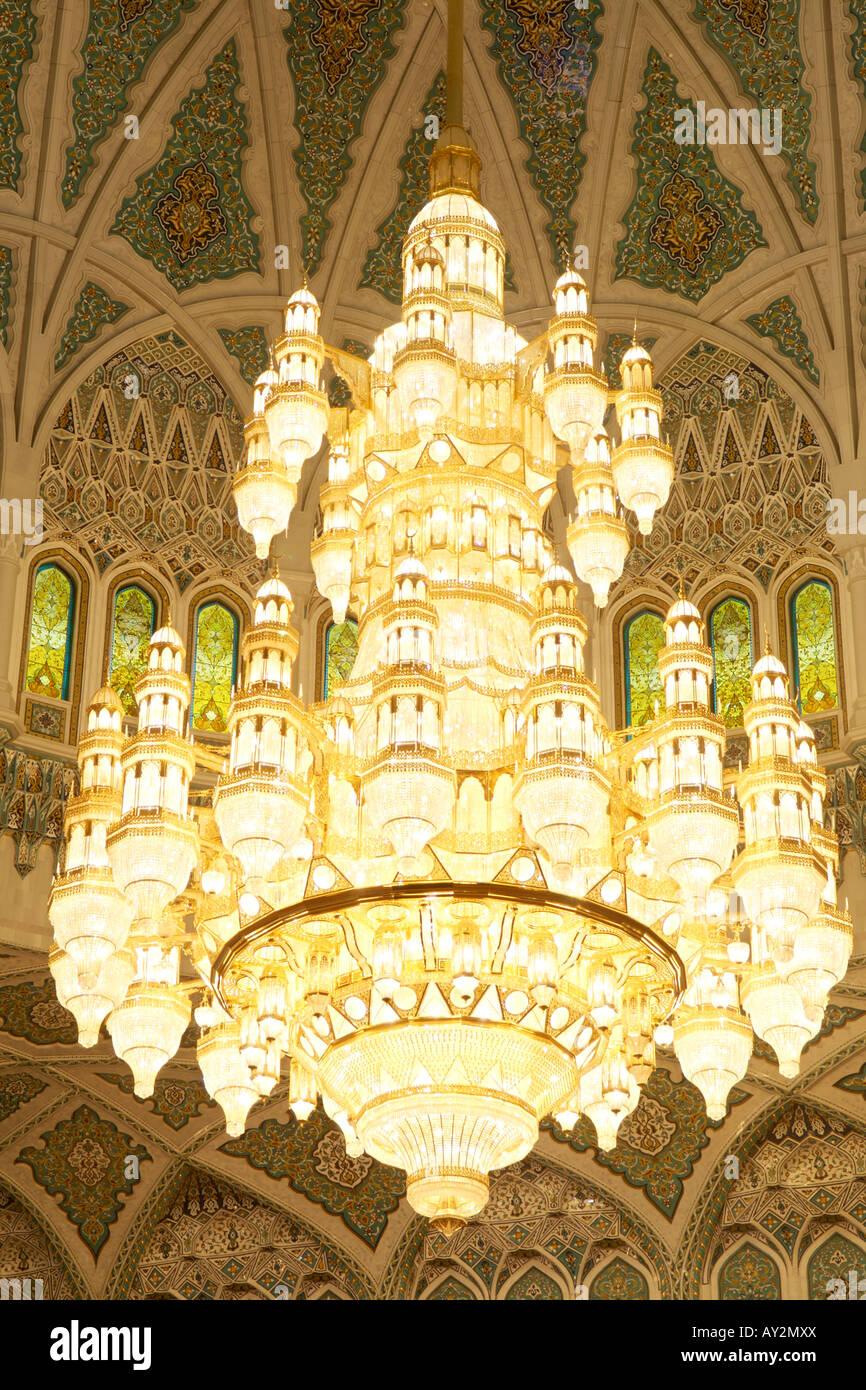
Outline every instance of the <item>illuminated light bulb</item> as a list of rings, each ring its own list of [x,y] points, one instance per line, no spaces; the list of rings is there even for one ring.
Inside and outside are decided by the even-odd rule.
[[[259,986],[257,1019],[261,1033],[266,1042],[270,1043],[285,1032],[288,1015],[288,997],[286,981],[275,971],[268,971],[262,978]]]
[[[620,578],[631,545],[627,526],[618,514],[616,492],[610,461],[609,441],[604,430],[588,441],[583,464],[573,470],[573,483],[576,500],[576,513],[567,530],[567,542],[578,576],[591,586],[596,606],[606,608],[610,586]]]
[[[247,1117],[252,1106],[259,1098],[259,1093],[250,1082],[248,1069],[240,1050],[241,1031],[238,1023],[233,1021],[216,1025],[201,1035],[197,1043],[197,1057],[207,1092],[222,1108],[226,1121],[226,1132],[233,1137],[238,1137],[244,1133]]]
[[[750,954],[750,950],[748,942],[740,940],[736,940],[728,943],[727,948],[727,953],[731,961],[738,964],[743,964],[749,961]]]
[[[606,1077],[603,1064],[599,1064],[581,1076],[578,1094],[580,1109],[592,1122],[596,1131],[599,1149],[606,1153],[616,1146],[618,1130],[623,1120],[636,1106],[640,1097],[640,1090],[629,1073],[623,1080],[625,1100],[619,1090],[613,1093],[617,1102],[617,1109],[613,1110],[604,1092]]]
[[[536,930],[530,935],[528,964],[530,983],[530,993],[535,1001],[547,1006],[554,997],[558,964],[556,946],[552,937],[547,931]]]
[[[293,1059],[290,1068],[289,1091],[289,1106],[298,1121],[302,1123],[312,1114],[316,1107],[318,1093],[314,1076],[307,1068],[302,1066]]]
[[[85,988],[80,978],[74,960],[56,947],[49,957],[49,966],[54,979],[59,1002],[74,1015],[79,1031],[78,1041],[81,1046],[89,1048],[97,1044],[101,1026],[112,1010],[121,1005],[135,974],[135,954],[129,949],[118,950],[102,964],[93,987]]]
[[[604,962],[592,968],[589,981],[589,999],[591,1016],[599,1027],[608,1027],[617,1016],[616,995],[616,970],[612,963]]]
[[[750,1018],[755,1034],[768,1043],[776,1051],[781,1075],[791,1079],[799,1074],[801,1050],[818,1030],[820,1020],[814,1023],[807,1018],[800,995],[793,986],[780,978],[769,963],[755,969],[754,974],[744,979],[741,988],[743,1005]]]
[[[204,893],[210,895],[218,895],[224,891],[226,880],[225,876],[221,871],[213,870],[206,870],[201,877],[201,886]]]
[[[745,1076],[752,1053],[752,1028],[747,1017],[738,1010],[725,1007],[724,991],[716,990],[713,1005],[681,1009],[677,1016],[673,1031],[674,1048],[684,1074],[700,1091],[706,1104],[710,1120],[723,1120],[727,1112],[727,1098],[732,1087]]]
[[[793,950],[793,955],[787,975],[787,982],[795,988],[803,1002],[807,1018],[812,1022],[820,1022],[827,1006],[829,993],[845,975],[853,946],[853,928],[850,915],[838,907],[824,905],[822,912],[797,933]]]
[[[253,892],[246,891],[241,893],[238,900],[238,904],[241,911],[246,917],[255,917],[258,913],[260,909],[260,902],[257,896]]]
[[[141,1099],[152,1095],[156,1078],[160,1070],[177,1052],[184,1031],[190,1020],[190,1001],[185,993],[170,985],[137,982],[131,986],[126,998],[109,1016],[107,1025],[116,1054],[131,1067],[134,1080],[134,1094]]]
[[[634,512],[641,534],[650,535],[655,514],[667,501],[674,476],[674,461],[671,449],[660,439],[661,395],[653,388],[652,363],[649,353],[636,341],[624,354],[620,367],[623,388],[616,396],[616,411],[622,439],[612,452],[612,471],[617,491],[625,507]]]
[[[654,1030],[653,1036],[656,1044],[660,1047],[669,1047],[674,1041],[674,1028],[669,1024],[659,1024]]]

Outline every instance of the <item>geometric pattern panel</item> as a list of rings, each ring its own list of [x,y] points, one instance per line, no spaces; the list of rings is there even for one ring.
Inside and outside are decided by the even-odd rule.
[[[727,273],[735,269],[755,248],[767,245],[754,214],[743,207],[740,190],[722,176],[707,145],[697,143],[681,145],[674,141],[675,112],[686,107],[694,114],[694,108],[677,94],[677,79],[654,48],[650,48],[643,87],[647,107],[636,117],[632,154],[638,165],[638,185],[634,200],[624,216],[625,231],[617,251],[617,278],[630,277],[649,287],[660,287],[696,302]]]
[[[330,1291],[339,1298],[373,1298],[373,1285],[358,1265],[294,1214],[285,1213],[207,1173],[183,1168],[128,1275],[129,1287],[116,1289],[116,1296],[130,1298],[176,1298],[186,1300],[305,1300],[317,1298]]]
[[[36,1281],[42,1281],[41,1296],[44,1300],[70,1300],[80,1297],[80,1289],[76,1280],[66,1267],[54,1246],[36,1220],[21,1202],[5,1189],[0,1186],[0,1279],[31,1280],[31,1298],[35,1297]]]
[[[737,1241],[745,1231],[753,1232],[763,1245],[768,1238],[791,1258],[803,1233],[819,1218],[849,1218],[866,1230],[866,1204],[863,1193],[866,1176],[866,1136],[848,1124],[805,1103],[792,1102],[782,1107],[749,1158],[741,1159],[739,1176],[728,1187],[721,1217],[720,1243],[723,1249]]]
[[[194,8],[195,0],[108,0],[91,0],[88,30],[82,48],[84,68],[74,79],[72,100],[74,137],[66,152],[66,166],[61,188],[64,207],[69,208],[79,196],[85,175],[94,163],[94,148],[112,128],[127,105],[127,89],[140,79],[148,60],[162,41],[177,27],[183,12]]]
[[[367,105],[385,75],[386,65],[394,53],[393,35],[403,24],[407,0],[352,0],[348,5],[337,0],[291,0],[291,25],[284,30],[289,68],[294,88],[294,122],[300,137],[294,156],[300,188],[308,209],[301,219],[302,255],[307,274],[312,274],[321,262],[325,242],[332,224],[327,214],[342,187],[352,161],[348,150],[359,134]]]
[[[204,86],[190,93],[172,122],[172,135],[155,167],[137,179],[135,192],[123,202],[111,231],[124,237],[138,254],[152,262],[179,291],[201,282],[259,270],[259,238],[250,225],[255,212],[243,189],[241,156],[248,143],[244,104],[235,95],[242,80],[232,39],[206,69]]]
[[[735,0],[696,0],[695,16],[704,23],[708,36],[730,62],[743,89],[757,107],[763,110],[781,110],[781,154],[786,166],[786,175],[803,216],[811,223],[815,222],[818,212],[815,163],[808,158],[811,123],[811,97],[803,83],[804,65],[799,42],[801,10],[800,0],[775,0],[769,4],[764,0]]]
[[[231,478],[244,447],[238,409],[195,351],[172,329],[119,350],[88,377],[62,411],[48,440],[40,480],[46,533],[72,532],[101,572],[120,558],[133,557],[156,561],[170,572],[181,591],[205,575],[224,572],[243,584],[255,581],[261,571],[248,536],[240,529],[231,492]]]
[[[724,1262],[719,1271],[719,1298],[723,1300],[781,1300],[781,1280],[779,1268],[775,1260],[751,1243],[746,1242]]]
[[[812,426],[787,394],[761,369],[730,352],[701,340],[679,358],[660,380],[666,426],[674,451],[676,470],[670,496],[649,537],[632,533],[632,546],[616,596],[645,591],[648,580],[676,590],[682,578],[687,591],[712,579],[721,570],[752,578],[766,590],[781,567],[796,554],[834,554],[833,540],[827,533],[827,503],[830,495],[825,462]]]
[[[63,820],[66,802],[77,790],[78,770],[69,764],[6,747],[0,751],[0,835],[11,835],[16,845],[15,867],[22,878],[34,867],[39,850],[48,842],[56,852],[61,847]],[[71,1042],[77,1039],[77,1030],[70,1015],[66,1015],[66,1025],[72,1029]],[[59,1011],[53,991],[53,982],[49,979],[52,1000]]]
[[[595,23],[603,8],[599,0],[577,6],[570,0],[482,0],[484,27],[494,37],[490,51],[498,66],[500,78],[512,98],[519,125],[519,135],[530,150],[525,166],[548,216],[546,228],[556,265],[569,256],[576,227],[568,212],[576,198],[586,157],[579,147],[586,128],[586,106],[600,42]]]

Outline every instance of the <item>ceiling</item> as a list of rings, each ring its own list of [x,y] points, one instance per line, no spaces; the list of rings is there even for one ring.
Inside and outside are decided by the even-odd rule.
[[[114,0],[59,8],[46,0],[0,0],[6,80],[0,96],[0,409],[6,477],[23,487],[36,477],[48,435],[72,391],[108,358],[168,329],[183,337],[245,414],[262,349],[306,263],[329,342],[366,347],[396,311],[400,238],[424,194],[431,116],[443,114],[444,0],[291,0],[286,10],[254,0]],[[799,0],[626,0],[577,8],[571,0],[466,0],[466,120],[484,162],[483,191],[509,246],[508,316],[531,337],[550,313],[550,289],[564,252],[586,246],[587,274],[603,336],[646,325],[662,372],[701,338],[769,374],[809,417],[831,469],[849,470],[862,447],[863,344],[865,0],[820,0],[821,24],[802,22]],[[782,150],[777,156],[750,145],[678,145],[671,139],[675,109],[700,102],[725,109],[757,104],[784,112]]]

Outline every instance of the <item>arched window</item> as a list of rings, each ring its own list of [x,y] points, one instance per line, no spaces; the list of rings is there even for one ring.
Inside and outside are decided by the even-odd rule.
[[[811,578],[796,590],[791,601],[791,622],[794,658],[794,683],[799,692],[800,709],[805,715],[838,708],[839,689],[833,591],[827,582]]]
[[[156,616],[156,606],[149,594],[136,585],[127,585],[118,589],[114,599],[109,670],[109,683],[118,694],[127,713],[134,714],[138,708],[133,688],[146,666],[149,639],[154,631]]]
[[[230,609],[220,602],[208,602],[200,607],[196,616],[192,675],[193,687],[191,727],[197,732],[224,733],[227,728],[227,719],[232,687],[236,681],[239,620]]]
[[[727,597],[716,605],[710,614],[709,629],[715,670],[714,691],[714,709],[727,728],[741,728],[743,724],[743,710],[752,698],[750,680],[753,662],[752,615],[748,603],[736,597]]]
[[[644,611],[633,616],[626,625],[624,635],[626,722],[632,726],[640,726],[654,718],[656,701],[663,707],[663,693],[657,666],[657,655],[664,642],[663,619],[656,612]]]
[[[358,626],[354,619],[347,617],[342,624],[329,623],[325,631],[324,642],[324,678],[322,698],[327,699],[334,686],[341,684],[350,676],[357,652],[358,642]]]
[[[733,1301],[782,1300],[781,1279],[778,1264],[768,1253],[750,1242],[745,1242],[727,1258],[719,1270],[718,1281],[718,1296],[720,1300]]]
[[[68,699],[75,601],[75,590],[71,578],[57,565],[49,563],[38,567],[34,578],[25,687],[31,692],[60,699]]]

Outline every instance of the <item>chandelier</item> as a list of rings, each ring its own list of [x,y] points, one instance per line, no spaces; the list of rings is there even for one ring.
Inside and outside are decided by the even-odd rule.
[[[644,535],[667,498],[674,470],[649,354],[635,342],[623,355],[619,391],[595,365],[597,334],[583,277],[568,269],[555,284],[550,327],[529,345],[503,318],[505,244],[479,197],[479,159],[460,121],[458,42],[451,42],[448,120],[431,161],[431,195],[404,238],[402,320],[380,333],[368,363],[324,345],[316,299],[306,286],[293,295],[245,426],[246,460],[233,482],[240,520],[263,558],[290,520],[302,467],[328,436],[330,453],[312,559],[317,585],[340,623],[350,608],[358,621],[358,654],[349,679],[323,703],[305,705],[291,689],[298,642],[289,590],[275,571],[258,589],[228,718],[230,745],[224,761],[193,745],[183,643],[170,623],[153,633],[137,690],[137,732],[125,738],[120,698],[107,686],[93,696],[79,748],[80,792],[67,806],[64,861],[51,891],[52,975],[87,1047],[104,1026],[145,1098],[195,1015],[203,1082],[237,1136],[255,1104],[287,1077],[290,1110],[303,1122],[319,1102],[343,1132],[347,1150],[405,1170],[409,1203],[447,1232],[486,1203],[489,1176],[531,1150],[547,1115],[568,1130],[585,1115],[608,1150],[656,1063],[656,1047],[670,1047],[718,1121],[759,1037],[774,1047],[783,1076],[792,1077],[852,952],[851,920],[836,904],[837,843],[824,827],[825,780],[781,663],[767,650],[754,667],[745,719],[749,761],[737,774],[726,769],[724,725],[712,710],[713,660],[698,609],[681,593],[668,612],[658,664],[663,706],[644,727],[612,732],[584,663],[588,626],[578,607],[576,573],[602,608],[629,552],[628,511]],[[576,499],[566,537],[574,571],[557,562],[543,520],[562,466],[569,464]],[[329,411],[321,377],[327,356],[351,382],[352,408]],[[189,800],[196,767],[217,763],[216,784]],[[620,440],[603,427],[612,403]]]

